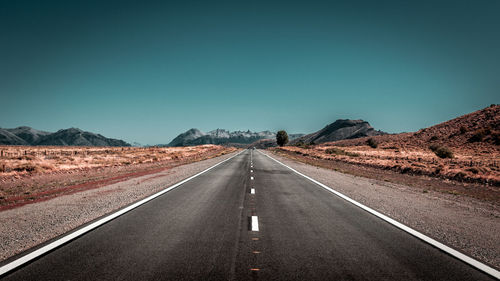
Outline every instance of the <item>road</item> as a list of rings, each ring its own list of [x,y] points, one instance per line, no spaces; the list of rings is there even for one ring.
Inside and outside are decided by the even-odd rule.
[[[230,160],[139,207],[52,251],[3,277],[4,280],[494,280],[493,278],[338,197],[256,151],[246,150]]]

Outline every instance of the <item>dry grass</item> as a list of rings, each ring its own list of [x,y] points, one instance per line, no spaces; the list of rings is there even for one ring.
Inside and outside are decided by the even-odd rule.
[[[335,160],[409,174],[424,175],[464,182],[468,182],[500,186],[500,105],[491,105],[491,106],[463,116],[411,133],[391,134],[378,136],[344,140],[307,147],[285,147],[281,150],[292,151],[298,155],[309,156],[319,159]]]
[[[378,168],[387,169],[410,174],[434,176],[454,180],[488,184],[498,186],[500,185],[500,154],[490,150],[486,151],[474,151],[457,148],[453,150],[453,158],[440,158],[430,149],[424,149],[416,147],[398,147],[393,144],[386,143],[375,148],[373,148],[368,145],[344,146],[337,146],[333,144],[327,144],[312,146],[308,149],[297,147],[284,147],[278,149],[294,152],[294,153],[319,159],[343,161],[347,163],[364,165]],[[340,153],[331,153],[336,151]]]
[[[80,169],[101,167],[122,166],[146,163],[151,163],[188,158],[198,155],[213,152],[220,150],[220,146],[210,145],[202,145],[193,147],[176,147],[160,148],[154,147],[148,148],[126,147],[122,148],[104,147],[56,147],[8,146],[0,146],[0,177],[9,177],[31,173],[43,173],[76,169]]]
[[[61,195],[99,187],[112,183],[163,171],[182,165],[215,157],[234,152],[236,148],[213,145],[202,145],[190,147],[160,148],[154,147],[148,148],[118,147],[56,147],[0,146],[0,210],[38,201]]]

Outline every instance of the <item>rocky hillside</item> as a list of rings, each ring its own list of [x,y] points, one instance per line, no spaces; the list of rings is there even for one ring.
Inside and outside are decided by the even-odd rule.
[[[193,128],[189,130],[183,133],[182,133],[175,138],[167,145],[165,146],[186,146],[190,145],[191,142],[205,135],[206,134],[197,129]]]
[[[236,131],[232,132],[222,129],[218,129],[205,133],[193,128],[181,134],[172,140],[167,146],[189,146],[205,144],[249,144],[261,139],[273,138],[275,137],[275,133],[268,131],[257,132],[245,131]]]
[[[500,187],[500,105],[491,105],[491,106],[415,132],[396,134],[391,134],[336,141],[312,145],[300,145],[283,147],[278,149],[292,155],[298,155],[307,161],[330,160],[385,170],[390,170],[409,175],[421,175],[455,181],[491,186]],[[461,191],[468,193],[478,194],[469,187]],[[498,194],[488,193],[494,200],[498,201]]]
[[[373,138],[377,143],[404,148],[405,147],[411,147],[427,149],[431,144],[445,146],[453,148],[465,149],[481,151],[486,150],[498,150],[500,143],[500,105],[491,105],[491,106],[424,129],[411,133],[406,133],[377,136]],[[365,145],[367,138],[339,141],[334,144],[353,146],[351,145]]]
[[[0,144],[11,145],[25,145],[27,144],[26,141],[5,129],[1,129],[0,127]]]
[[[5,145],[48,145],[71,146],[131,146],[122,140],[107,138],[99,134],[83,131],[76,128],[72,128],[60,130],[54,133],[41,131],[28,127],[24,126],[12,129],[0,129],[0,144]]]
[[[294,140],[290,142],[291,145],[300,143],[311,144],[316,144],[335,141],[347,139],[352,139],[369,136],[374,136],[386,134],[384,132],[378,131],[371,127],[369,123],[362,120],[358,120],[340,119],[328,125],[322,129],[314,133],[303,136]]]
[[[4,129],[6,130],[20,138],[24,141],[29,145],[30,144],[37,143],[42,138],[50,134],[49,132],[41,131],[26,126],[22,126],[12,129]]]

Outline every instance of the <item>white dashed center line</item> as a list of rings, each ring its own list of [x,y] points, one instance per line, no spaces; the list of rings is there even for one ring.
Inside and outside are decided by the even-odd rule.
[[[251,194],[255,194],[255,189],[253,188],[251,188]]]
[[[254,177],[252,176],[249,178],[252,180],[254,180]]]
[[[252,170],[249,172],[253,173],[253,170]]]
[[[259,231],[258,221],[258,217],[256,216],[252,216],[252,231]]]

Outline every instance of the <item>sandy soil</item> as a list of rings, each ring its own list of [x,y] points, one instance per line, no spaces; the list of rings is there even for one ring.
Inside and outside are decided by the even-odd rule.
[[[277,155],[275,151],[272,156],[295,169],[376,210],[433,238],[492,266],[500,269],[500,210],[497,204],[490,202],[469,197],[421,188],[417,188],[385,181],[360,177],[306,164],[288,158],[286,153]]]
[[[201,171],[237,153],[233,152],[222,156],[176,167],[153,174],[144,175],[107,185],[99,188],[91,189],[75,193],[62,195],[36,204],[30,204],[7,210],[0,211],[0,260],[4,260],[17,254],[58,236],[84,224],[148,196]]]

